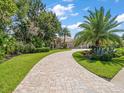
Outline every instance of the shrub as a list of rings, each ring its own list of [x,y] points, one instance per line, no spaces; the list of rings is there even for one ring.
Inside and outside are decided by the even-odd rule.
[[[5,55],[5,51],[4,50],[0,48],[0,61]]]
[[[97,55],[99,56],[103,56],[105,54],[114,54],[115,52],[114,48],[109,46],[107,47],[103,47],[93,46],[92,48],[92,52]]]
[[[26,53],[32,53],[45,52],[49,52],[50,48],[46,47],[42,48],[34,48],[36,47],[32,44],[23,44],[22,42],[18,42],[16,46],[17,46],[16,51],[17,54]]]
[[[124,48],[120,48],[116,49],[116,52],[114,53],[114,57],[119,57],[124,56]]]
[[[35,52],[35,48],[33,44],[26,44],[24,47],[23,53],[34,53]]]
[[[84,51],[81,53],[85,56],[89,56],[88,55],[92,54],[92,51],[84,50],[86,51]]]
[[[116,51],[118,52],[114,53],[114,57],[119,57],[123,56],[121,51]]]
[[[105,54],[101,56],[100,59],[102,61],[111,61],[113,57],[112,54]]]
[[[111,61],[114,56],[113,56],[115,52],[114,48],[112,47],[92,47],[92,50],[90,51],[84,51],[83,54],[84,56],[92,60],[96,60],[107,61]]]
[[[100,58],[101,57],[95,54],[92,54],[90,59],[93,60],[99,60]]]
[[[23,53],[24,49],[24,44],[21,42],[17,42],[16,45],[15,54],[19,54]]]
[[[31,53],[35,52],[35,48],[33,44],[26,44],[26,45],[21,42],[18,42],[16,45],[16,49],[15,53],[17,54],[24,53]]]
[[[50,48],[46,47],[42,48],[37,48],[36,47],[35,52],[49,52],[50,50]]]

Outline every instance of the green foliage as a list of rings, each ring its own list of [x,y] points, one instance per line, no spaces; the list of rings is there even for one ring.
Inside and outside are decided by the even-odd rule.
[[[29,6],[28,17],[35,22],[36,25],[37,23],[38,20],[37,20],[39,16],[39,14],[43,11],[45,11],[45,6],[42,2],[41,0],[29,0],[28,2]],[[40,12],[39,13],[39,11],[40,11]]]
[[[5,32],[7,27],[10,25],[12,20],[11,19],[11,15],[12,17],[15,13],[17,9],[16,5],[13,0],[0,0],[0,59],[1,59],[7,54],[12,53],[15,49],[15,44],[16,40],[11,36],[9,35]]]
[[[50,50],[50,48],[46,47],[41,48],[37,48],[32,44],[23,44],[22,42],[18,42],[20,43],[17,43],[16,48],[16,54],[29,53],[34,53],[45,52],[49,52]]]
[[[35,51],[35,46],[32,44],[25,44],[22,42],[18,42],[16,45],[16,52],[15,50],[16,54],[29,53],[34,53]]]
[[[120,48],[116,49],[116,52],[114,54],[115,57],[119,57],[124,56],[124,48]]]
[[[50,50],[50,48],[46,47],[42,48],[37,48],[36,47],[35,52],[39,53],[40,52],[49,52]]]
[[[92,48],[92,52],[97,55],[102,56],[104,54],[113,54],[115,51],[113,47],[108,46],[106,47],[94,47]]]
[[[88,16],[84,16],[85,20],[84,23],[83,23],[79,26],[84,29],[84,30],[76,34],[75,39],[75,46],[82,44],[94,45],[97,46],[106,45],[110,45],[114,43],[114,44],[118,44],[122,45],[122,41],[120,37],[121,36],[119,36],[114,32],[120,32],[124,31],[124,30],[118,29],[115,28],[121,24],[122,23],[118,23],[116,20],[117,16],[113,17],[111,16],[110,11],[110,10],[105,13],[104,9],[102,6],[99,10],[95,9],[95,11],[89,11],[88,10],[89,14]]]
[[[11,20],[11,18],[9,17],[13,16],[17,9],[16,4],[15,6],[14,0],[0,0],[0,29],[5,30],[6,26],[6,25],[10,24]]]
[[[17,10],[16,14],[18,18],[18,21],[21,20],[21,19],[26,17],[27,13],[29,10],[29,5],[28,0],[16,0],[15,3],[18,9],[18,12]],[[30,0],[30,1],[31,1],[32,0]]]
[[[38,34],[40,34],[38,35],[42,37],[40,38],[44,38],[42,39],[48,41],[48,44],[50,40],[50,42],[54,42],[52,41],[56,38],[56,34],[58,34],[59,33],[61,29],[61,25],[56,16],[56,15],[51,12],[47,12],[45,11],[41,13],[38,20],[39,20],[39,26],[41,30],[40,30]]]
[[[26,44],[24,47],[23,53],[31,53],[35,52],[35,46],[32,44]]]
[[[92,54],[90,57],[91,60],[100,60],[100,56],[95,54]]]
[[[0,2],[0,42],[0,59],[6,56],[6,55],[15,54],[27,53],[31,53],[35,52],[36,48],[51,47],[52,47],[57,35],[61,30],[61,24],[56,16],[56,15],[51,12],[46,11],[45,6],[42,2],[41,0],[3,0],[1,1]],[[38,52],[45,51],[47,51],[44,49],[39,49]]]
[[[95,47],[90,51],[83,51],[83,55],[88,58],[92,60],[97,60],[106,61],[110,61],[114,58],[116,57],[120,57],[124,56],[124,48],[119,48],[115,49],[112,47],[104,47],[106,48],[102,47]]]
[[[113,58],[115,54],[114,53],[116,52],[113,47],[92,47],[92,51],[91,49],[90,54],[88,52],[87,57],[90,58],[92,60],[96,60],[109,61],[113,59],[111,58]],[[88,56],[88,54],[89,54],[89,55]]]
[[[32,40],[32,44],[37,48],[45,47],[45,43],[44,40],[43,40],[39,37],[33,37]]]
[[[113,55],[111,54],[105,54],[101,56],[100,59],[102,61],[111,61],[113,57]]]
[[[48,46],[50,47],[56,37],[56,36],[61,29],[61,24],[56,16],[56,15],[51,12],[46,11],[45,6],[41,1],[42,0],[18,0],[20,1],[16,1],[17,6],[19,10],[17,11],[16,18],[16,27],[15,25],[14,30],[15,34],[14,34],[17,40],[22,42],[25,43],[31,43],[36,47],[44,47]]]
[[[3,57],[5,56],[5,49],[4,51],[1,47],[0,49],[0,60],[4,58]]]
[[[14,52],[16,47],[15,44],[16,46],[16,41],[14,37],[13,39],[13,37],[8,35],[2,31],[0,31],[0,36],[1,34],[0,41],[0,58],[4,57],[6,54],[10,54]]]

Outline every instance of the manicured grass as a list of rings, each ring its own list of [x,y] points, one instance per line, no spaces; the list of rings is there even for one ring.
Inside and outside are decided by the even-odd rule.
[[[94,61],[96,60],[92,61],[94,60],[89,60],[82,56],[81,52],[75,52],[73,55],[73,56],[77,62],[91,72],[99,76],[104,78],[111,79],[122,69],[123,66],[124,68],[124,56],[119,58],[115,58],[111,61],[106,61],[108,62],[102,61]]]
[[[30,54],[25,54],[14,57],[11,59],[5,62],[2,62],[0,65],[0,93],[12,93],[12,92],[16,87],[22,80],[30,70],[39,60],[48,55],[56,52],[59,52],[64,51],[69,49],[63,49],[61,50],[53,50],[49,52],[40,53]]]

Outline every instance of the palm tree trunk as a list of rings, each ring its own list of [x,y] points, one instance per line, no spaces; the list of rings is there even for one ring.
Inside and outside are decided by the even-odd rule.
[[[64,45],[66,40],[66,35],[64,35],[64,43],[63,41]]]
[[[66,35],[64,35],[63,47],[64,49],[66,46],[65,41],[66,43]]]
[[[98,39],[95,43],[95,46],[100,46],[100,43]]]

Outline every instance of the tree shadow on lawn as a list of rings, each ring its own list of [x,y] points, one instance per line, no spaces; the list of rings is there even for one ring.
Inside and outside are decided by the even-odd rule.
[[[119,66],[124,67],[124,57],[120,57],[118,58],[114,58],[110,61],[100,61],[101,63],[107,65],[105,64],[110,65],[121,65]]]
[[[115,65],[121,65],[119,66],[124,67],[124,56],[122,60],[122,58],[114,58],[110,61],[105,61],[93,60],[85,59],[88,60],[87,62],[93,63],[98,61],[105,65],[112,65],[110,66]]]

